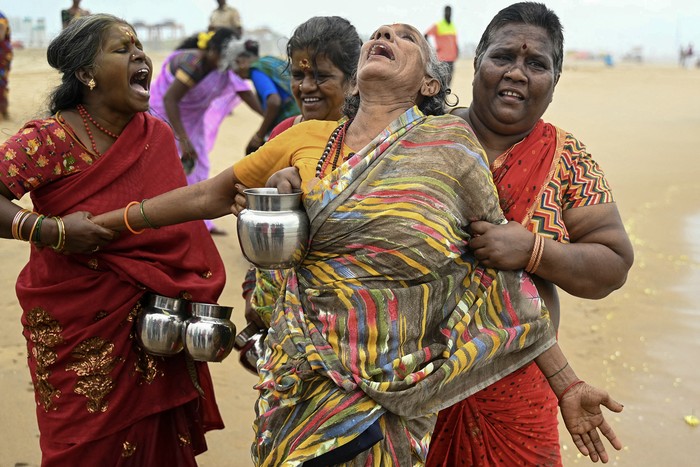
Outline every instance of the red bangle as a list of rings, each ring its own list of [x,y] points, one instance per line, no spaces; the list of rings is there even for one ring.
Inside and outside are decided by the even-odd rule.
[[[568,392],[574,387],[585,382],[584,380],[576,380],[565,388],[559,396],[558,399],[560,403],[563,399],[563,398],[566,394]]]

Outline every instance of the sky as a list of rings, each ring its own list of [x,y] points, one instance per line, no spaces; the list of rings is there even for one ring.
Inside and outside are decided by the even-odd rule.
[[[565,49],[611,54],[618,58],[639,46],[646,60],[675,60],[680,46],[686,46],[691,42],[700,53],[700,0],[550,0],[543,2],[558,14],[564,26]],[[409,23],[424,31],[442,16],[444,5],[451,4],[460,44],[468,50],[476,45],[481,34],[493,15],[513,1],[480,1],[464,0],[443,2],[419,0],[347,0],[343,1],[323,0],[260,0],[254,1],[228,0],[228,4],[239,10],[244,28],[268,27],[285,36],[290,36],[296,26],[312,16],[325,15],[343,16],[352,22],[364,39],[381,24],[400,22]],[[81,6],[91,11],[112,13],[130,22],[141,21],[154,24],[170,18],[183,25],[187,35],[206,28],[209,15],[218,3],[214,0],[82,0]],[[45,18],[48,40],[60,31],[60,9],[69,7],[72,0],[0,0],[0,9],[8,18]]]

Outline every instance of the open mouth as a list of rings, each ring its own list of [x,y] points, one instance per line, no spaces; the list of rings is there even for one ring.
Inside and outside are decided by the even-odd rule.
[[[306,98],[302,98],[301,100],[303,104],[310,105],[315,104],[321,101],[321,99],[317,97],[304,97]]]
[[[130,80],[130,85],[133,89],[142,94],[147,95],[149,94],[149,89],[150,85],[149,80],[149,69],[145,67],[135,72],[132,76]]]
[[[376,55],[383,56],[391,60],[395,59],[393,52],[390,48],[381,43],[375,43],[369,50],[368,56]]]

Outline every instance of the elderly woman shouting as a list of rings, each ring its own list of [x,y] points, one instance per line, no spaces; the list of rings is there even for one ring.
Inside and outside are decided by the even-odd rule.
[[[422,465],[438,410],[453,404],[535,359],[544,371],[557,374],[551,381],[578,446],[584,454],[605,451],[598,429],[619,449],[620,444],[601,414],[599,403],[617,411],[623,408],[603,392],[578,380],[554,340],[554,329],[528,275],[521,271],[501,272],[481,266],[468,249],[468,224],[477,219],[495,223],[504,221],[483,152],[467,126],[458,117],[440,115],[444,106],[446,73],[420,32],[407,24],[380,27],[362,47],[354,97],[348,104],[348,119],[341,123],[309,120],[291,128],[214,179],[149,200],[145,215],[158,225],[223,214],[234,198],[234,183],[259,186],[280,167],[269,183],[279,187],[302,186],[313,235],[304,261],[287,275],[282,299],[277,302],[258,368],[260,376],[253,454],[256,465]],[[120,230],[126,218],[135,227],[146,226],[144,214],[132,208],[100,215],[95,222]],[[307,135],[303,145],[292,149],[285,143],[296,131]]]

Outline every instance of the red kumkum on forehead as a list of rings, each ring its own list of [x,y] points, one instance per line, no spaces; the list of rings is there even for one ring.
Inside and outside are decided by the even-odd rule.
[[[525,42],[522,46],[522,49],[525,50],[527,49],[527,45]]]
[[[124,32],[128,37],[132,45],[133,44],[135,43],[135,35],[130,31],[128,27],[124,27],[122,28]]]

